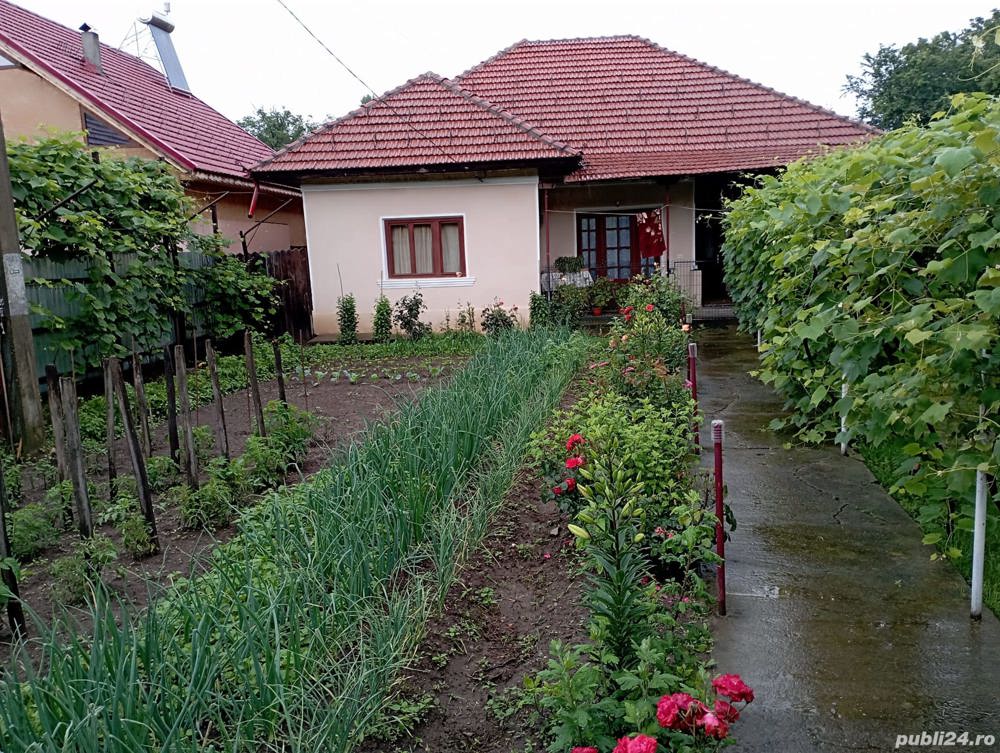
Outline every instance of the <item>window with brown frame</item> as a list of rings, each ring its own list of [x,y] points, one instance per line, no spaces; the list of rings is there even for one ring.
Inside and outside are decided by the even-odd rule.
[[[464,242],[464,223],[461,217],[441,217],[386,219],[384,226],[388,274],[392,278],[462,277],[466,275],[466,264]]]

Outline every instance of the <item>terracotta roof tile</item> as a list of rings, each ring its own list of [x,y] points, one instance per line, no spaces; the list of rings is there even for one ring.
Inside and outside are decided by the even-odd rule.
[[[254,172],[281,172],[355,170],[401,167],[444,166],[454,164],[530,161],[544,159],[578,159],[579,153],[564,144],[537,131],[531,124],[435,74],[426,73],[339,119],[331,122],[289,146],[261,164]]]
[[[584,166],[568,179],[581,180],[750,169],[785,164],[825,146],[846,144],[872,137],[875,129],[666,49],[636,36],[518,42],[456,78],[461,86],[530,121],[542,131],[584,152]]]
[[[84,62],[79,33],[4,0],[0,0],[0,49],[41,75],[54,78],[88,102],[92,109],[148,142],[165,156],[186,169],[229,176],[247,177],[247,168],[274,154],[272,150],[196,97],[186,92],[171,88],[163,74],[143,61],[105,44],[101,45],[103,75]]]

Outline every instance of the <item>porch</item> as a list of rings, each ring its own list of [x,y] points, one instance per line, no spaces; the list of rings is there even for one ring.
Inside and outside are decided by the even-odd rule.
[[[604,278],[623,282],[637,275],[664,274],[672,276],[691,301],[693,319],[723,319],[732,317],[732,307],[723,278],[721,213],[723,198],[737,179],[736,174],[711,174],[686,177],[585,183],[541,184],[540,267],[544,290],[548,274],[555,271],[555,260],[561,257],[580,257],[593,279]],[[649,234],[649,216],[658,220],[655,224],[662,233],[661,254],[651,255],[649,243],[640,239],[643,233]]]

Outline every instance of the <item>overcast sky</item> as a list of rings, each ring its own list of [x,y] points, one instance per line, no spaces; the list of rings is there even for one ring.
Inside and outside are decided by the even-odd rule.
[[[729,71],[847,115],[854,115],[854,101],[841,92],[847,74],[858,72],[862,55],[884,44],[899,44],[942,31],[962,29],[971,17],[989,15],[994,4],[961,0],[703,0],[644,2],[634,0],[576,1],[526,0],[444,2],[440,0],[367,0],[363,2],[284,0],[304,22],[376,92],[381,93],[427,70],[451,77],[518,40],[623,34],[636,34]],[[356,107],[367,89],[353,78],[292,19],[276,0],[172,0],[173,40],[191,87],[197,95],[234,120],[258,107],[281,106],[318,119],[340,115]],[[131,32],[136,19],[164,6],[160,0],[14,0],[30,9],[73,28],[86,21],[110,45],[119,46]]]

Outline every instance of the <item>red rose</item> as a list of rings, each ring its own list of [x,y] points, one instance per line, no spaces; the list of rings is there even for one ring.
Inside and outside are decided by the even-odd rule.
[[[720,740],[725,738],[728,734],[728,724],[712,712],[708,712],[699,720],[699,724],[703,729],[707,736],[716,738]]]
[[[576,488],[576,480],[573,478],[567,478],[565,482],[566,486],[566,492],[573,492]]]
[[[571,470],[579,467],[583,465],[584,461],[582,457],[575,456],[566,459],[565,466],[566,468]]]
[[[599,750],[595,747],[575,747],[571,749],[571,753],[599,753]]]
[[[669,729],[680,729],[682,725],[683,721],[681,710],[677,702],[670,696],[663,696],[658,703],[657,708],[657,719],[660,726]]]
[[[558,496],[562,494],[563,493],[563,489],[561,485],[557,485],[552,488],[552,491],[554,495]]]
[[[646,735],[640,734],[628,743],[628,753],[656,753],[658,746],[656,739]]]
[[[719,699],[715,701],[714,708],[714,714],[727,723],[731,723],[736,722],[739,718],[739,711],[727,701]]]
[[[617,744],[612,753],[629,753],[629,739],[628,736],[620,738],[617,742]]]
[[[571,451],[578,445],[583,443],[584,439],[581,434],[577,433],[571,435],[567,441],[566,446],[567,451]]]
[[[717,694],[728,698],[734,702],[738,702],[742,701],[751,702],[754,700],[754,694],[752,689],[736,674],[727,674],[720,676],[713,680],[712,685]]]
[[[650,312],[654,311],[654,307],[655,308],[653,304],[647,304],[645,308],[646,312]]]

